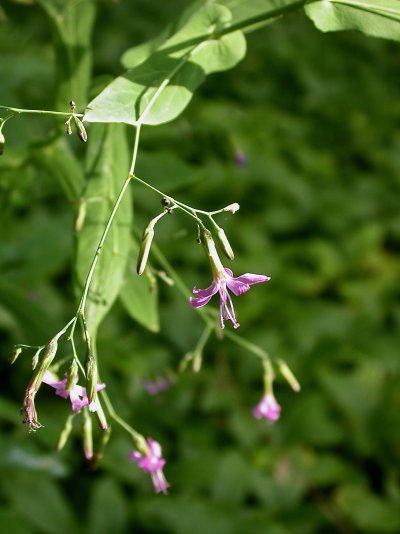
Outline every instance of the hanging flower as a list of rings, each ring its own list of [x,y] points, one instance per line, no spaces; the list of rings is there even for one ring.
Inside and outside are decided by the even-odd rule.
[[[54,388],[57,395],[65,399],[70,399],[73,411],[78,412],[83,406],[89,406],[89,410],[93,412],[96,412],[98,408],[98,401],[94,401],[89,405],[89,401],[86,390],[85,388],[77,384],[78,377],[76,377],[75,382],[69,389],[66,387],[67,381],[67,376],[62,380],[58,380],[55,374],[47,370],[43,377],[42,382]],[[98,384],[97,391],[101,391],[105,388],[105,384]]]
[[[164,475],[162,470],[166,462],[166,460],[162,458],[162,450],[160,444],[148,437],[147,442],[149,451],[147,455],[144,455],[138,451],[132,451],[129,456],[132,461],[136,462],[140,469],[141,469],[145,472],[150,473],[156,494],[161,492],[166,494],[169,485]]]
[[[264,418],[270,421],[270,422],[274,422],[280,418],[281,408],[272,392],[270,392],[265,394],[261,400],[253,410],[253,414],[255,418],[259,419]]]
[[[232,271],[228,268],[224,268],[216,251],[214,242],[210,235],[205,234],[204,239],[205,248],[210,261],[213,274],[213,282],[207,289],[200,289],[194,288],[193,292],[196,296],[190,298],[190,303],[194,308],[199,308],[207,304],[214,295],[219,291],[220,299],[220,326],[224,329],[224,320],[230,320],[236,329],[240,326],[236,319],[233,303],[230,295],[228,289],[232,291],[235,296],[239,296],[248,291],[251,285],[269,281],[270,277],[262,275],[247,273],[235,278]]]

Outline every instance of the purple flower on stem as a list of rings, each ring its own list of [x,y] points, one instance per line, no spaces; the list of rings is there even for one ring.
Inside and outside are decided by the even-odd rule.
[[[166,462],[166,460],[162,458],[162,450],[160,444],[148,437],[147,442],[149,450],[148,454],[144,455],[137,451],[132,451],[129,456],[132,461],[136,462],[140,469],[146,472],[150,473],[155,491],[157,493],[163,492],[166,495],[169,485],[164,475],[162,470]]]
[[[78,412],[83,406],[89,406],[89,410],[95,413],[98,409],[98,402],[96,401],[89,405],[87,393],[85,388],[77,384],[77,377],[75,383],[71,388],[67,389],[66,387],[67,381],[67,376],[62,380],[58,380],[56,376],[50,371],[46,371],[43,377],[42,382],[54,388],[57,395],[65,399],[70,399],[73,411]],[[98,384],[97,391],[101,391],[105,388],[105,384]]]
[[[259,419],[264,418],[270,421],[270,422],[274,422],[280,418],[281,408],[275,398],[274,394],[271,392],[265,394],[261,400],[253,410],[253,414],[255,418]]]
[[[232,291],[236,297],[241,295],[249,290],[251,285],[269,281],[270,277],[262,275],[247,273],[235,278],[232,271],[228,268],[224,268],[216,250],[214,242],[209,232],[204,232],[203,239],[203,243],[207,254],[209,258],[213,274],[213,282],[207,289],[201,289],[193,288],[193,292],[197,297],[190,297],[190,303],[194,308],[199,308],[207,304],[214,295],[219,291],[220,299],[220,325],[223,330],[224,326],[224,320],[230,320],[236,329],[240,326],[236,319],[235,312],[230,294],[228,293],[228,289]]]
[[[146,380],[145,383],[145,387],[148,394],[154,396],[159,394],[168,389],[172,385],[172,381],[166,377],[158,376],[157,376],[156,380],[152,381],[153,380]]]

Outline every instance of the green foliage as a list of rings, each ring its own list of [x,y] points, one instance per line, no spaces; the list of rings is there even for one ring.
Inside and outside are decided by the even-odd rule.
[[[333,31],[351,29],[356,29],[368,35],[400,41],[400,31],[399,27],[400,19],[400,6],[398,0],[321,0],[306,6],[305,9],[307,14],[313,21],[319,30],[326,31]]]
[[[197,208],[216,209],[235,201],[241,204],[240,212],[218,216],[235,251],[234,273],[263,272],[273,277],[268,286],[256,288],[235,301],[243,335],[292,365],[303,386],[296,396],[279,380],[275,392],[283,408],[281,420],[274,425],[254,420],[250,411],[262,394],[261,368],[253,356],[228,340],[211,339],[204,352],[202,373],[175,375],[181,356],[193,349],[201,334],[201,320],[174,287],[162,282],[160,254],[151,254],[149,277],[135,275],[136,252],[131,243],[160,209],[160,199],[133,181],[99,260],[87,306],[93,332],[116,302],[97,334],[101,375],[119,414],[163,444],[170,495],[154,496],[148,479],[127,459],[133,443],[115,424],[103,457],[93,472],[82,466],[79,417],[75,418],[72,436],[61,454],[51,453],[70,409],[66,403],[43,385],[36,404],[45,428],[29,437],[18,413],[31,371],[29,355],[23,353],[10,372],[7,355],[15,342],[45,343],[77,309],[70,282],[71,264],[76,266],[77,287],[82,288],[111,206],[129,171],[127,142],[122,125],[88,125],[88,145],[64,136],[64,119],[16,117],[5,124],[6,149],[0,160],[0,332],[4,346],[0,403],[0,520],[3,530],[23,534],[68,532],[235,533],[399,532],[400,495],[399,340],[400,160],[397,43],[371,39],[354,32],[322,36],[298,10],[297,14],[249,36],[247,57],[234,70],[209,76],[202,85],[174,76],[172,108],[152,107],[154,122],[177,115],[174,123],[143,129],[136,174]],[[69,2],[71,20],[88,26],[76,33],[73,21],[66,32],[95,59],[91,92],[101,85],[105,71],[116,77],[121,53],[126,67],[140,72],[160,54],[180,60],[186,48],[166,53],[166,47],[204,31],[208,13],[219,13],[223,29],[251,18],[253,27],[275,19],[277,11],[301,6],[305,3],[274,0],[208,3],[206,11],[200,2],[183,14],[187,1],[139,0],[135,2]],[[46,19],[40,9],[7,2],[0,32],[0,104],[48,109],[61,93],[52,83],[65,62],[52,66],[53,48],[60,46],[60,37],[50,44]],[[397,2],[348,2],[309,3],[307,13],[322,30],[351,28],[389,38],[396,37]],[[207,287],[211,276],[192,223],[176,212],[164,217],[156,229],[155,241],[188,287]],[[244,55],[242,34],[228,34],[208,44],[194,71],[231,66]],[[63,83],[75,84],[74,95],[64,87],[58,110],[67,110],[70,97],[84,106],[88,62],[81,75],[72,54],[74,68],[66,67]],[[146,380],[172,376],[177,382],[162,394],[151,398],[145,391]],[[93,46],[87,47],[92,7],[99,9]],[[134,91],[121,108],[132,124],[132,109],[138,97]],[[96,112],[119,116],[118,102]],[[187,25],[192,16],[200,25],[193,35]],[[76,256],[71,236],[77,211]],[[141,86],[148,99],[156,87],[147,85]],[[94,428],[95,449],[102,435]],[[197,96],[186,106],[196,84]],[[133,194],[136,220],[131,221]],[[46,3],[61,9],[61,1]],[[167,70],[156,79],[163,84]]]
[[[127,143],[123,126],[116,125],[94,126],[91,130],[86,162],[87,185],[80,201],[80,207],[76,224],[76,292],[78,299],[82,293],[90,268],[113,206],[129,171]],[[132,219],[131,196],[128,192],[122,201],[109,236],[102,248],[90,288],[86,312],[89,329],[95,336],[98,326],[118,296],[123,282],[127,263]]]

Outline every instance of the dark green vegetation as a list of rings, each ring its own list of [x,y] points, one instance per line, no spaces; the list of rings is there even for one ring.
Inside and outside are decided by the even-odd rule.
[[[44,428],[29,436],[18,412],[31,371],[29,357],[23,354],[11,370],[6,358],[15,342],[44,343],[76,312],[72,281],[73,227],[77,204],[65,183],[76,184],[87,148],[74,138],[61,138],[58,149],[49,148],[49,140],[64,130],[62,120],[23,116],[12,120],[5,130],[6,146],[0,161],[0,333],[2,342],[0,416],[0,523],[5,532],[29,533],[121,532],[218,534],[339,532],[395,533],[400,531],[400,362],[399,357],[400,325],[400,151],[399,44],[366,37],[352,32],[323,35],[298,13],[248,36],[248,55],[234,70],[210,76],[175,123],[144,128],[136,173],[191,205],[211,210],[239,201],[240,212],[221,219],[235,251],[234,273],[267,273],[273,280],[235,301],[242,335],[268,350],[271,356],[288,360],[303,385],[302,393],[295,394],[280,380],[275,393],[282,406],[282,419],[273,426],[253,418],[250,411],[262,395],[261,367],[253,356],[227,340],[208,343],[201,374],[184,373],[173,387],[155,399],[146,394],[143,381],[176,369],[182,356],[193,348],[202,332],[202,321],[175,289],[160,283],[160,333],[153,334],[132,320],[119,301],[99,328],[98,341],[102,377],[118,411],[137,428],[161,442],[168,462],[165,472],[172,487],[168,497],[152,495],[150,480],[126,459],[133,444],[115,424],[111,440],[96,471],[83,465],[78,417],[74,434],[63,453],[52,453],[69,407],[43,387],[37,406]],[[0,104],[40,109],[62,109],[55,86],[54,50],[50,25],[41,9],[6,2],[0,16]],[[93,98],[104,85],[99,76],[121,74],[119,59],[124,50],[160,32],[186,2],[139,1],[100,2],[93,40],[95,77],[89,98]],[[177,213],[162,220],[155,241],[188,286],[205,287],[211,280],[192,222]],[[159,198],[134,183],[135,225],[139,232],[159,210]],[[248,164],[239,167],[234,163],[238,150],[244,153]],[[59,63],[57,71],[62,78],[64,63]],[[152,315],[147,324],[158,324]]]

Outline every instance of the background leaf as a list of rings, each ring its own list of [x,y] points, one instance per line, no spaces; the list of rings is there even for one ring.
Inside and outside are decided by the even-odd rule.
[[[149,279],[148,267],[141,276],[137,275],[136,268],[136,261],[139,250],[139,246],[135,243],[131,249],[125,280],[121,289],[120,299],[129,315],[140,324],[152,332],[158,332],[160,328],[159,322],[158,301],[158,284],[153,274]]]
[[[124,122],[130,124],[142,123],[155,125],[173,120],[184,110],[192,97],[193,92],[203,80],[205,75],[215,71],[229,69],[239,62],[245,54],[245,40],[240,31],[217,39],[209,39],[196,44],[200,37],[211,33],[215,27],[229,20],[230,14],[226,7],[215,5],[207,5],[198,10],[177,33],[170,38],[143,62],[115,80],[89,104],[85,114],[85,120],[89,122]],[[130,62],[137,63],[141,59],[130,58]],[[142,48],[137,52],[142,59]],[[157,95],[156,101],[151,100]]]
[[[323,0],[309,5],[305,7],[306,13],[320,30],[325,32],[352,29],[358,30],[368,35],[400,41],[400,4],[398,0]]]
[[[82,199],[80,225],[77,232],[75,266],[77,296],[81,295],[92,260],[115,201],[129,172],[128,149],[123,125],[94,126],[90,132],[89,143],[86,166],[87,186]],[[93,334],[118,295],[123,281],[128,254],[132,216],[131,192],[129,186],[117,212],[113,224],[102,249],[101,255],[95,270],[86,307],[86,315],[89,328]]]

